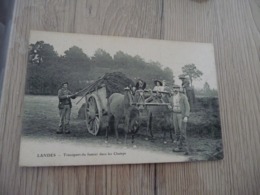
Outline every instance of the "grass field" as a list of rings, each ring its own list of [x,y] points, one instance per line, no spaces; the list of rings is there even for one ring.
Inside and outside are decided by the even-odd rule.
[[[72,100],[72,108],[70,126],[71,134],[65,135],[66,134],[57,135],[56,131],[58,127],[59,120],[58,107],[58,98],[55,96],[25,96],[24,107],[23,125],[22,134],[24,136],[38,139],[45,138],[57,140],[66,140],[80,142],[86,142],[100,145],[104,143],[105,139],[105,131],[101,132],[98,136],[93,136],[87,132],[84,120],[78,119],[78,111],[84,102],[84,99],[76,106],[76,102],[80,99]],[[200,110],[191,114],[190,121],[187,129],[192,149],[192,158],[195,160],[218,159],[222,158],[222,148],[221,139],[211,135],[211,134],[215,132],[218,127],[211,123],[216,123],[217,118],[219,121],[219,116],[215,113],[209,110]],[[164,145],[163,140],[162,132],[155,127],[154,128],[154,133],[155,139],[153,142],[149,141],[145,141],[145,131],[141,129],[136,137],[135,142],[137,147],[169,153],[172,153],[173,144],[170,142],[169,133],[167,139],[168,143]],[[117,144],[114,133],[110,133],[109,140],[110,144]],[[120,138],[123,143],[123,134],[121,130]],[[128,142],[130,148],[130,139]],[[217,129],[218,133],[221,129]]]
[[[23,133],[26,135],[35,134],[39,131],[38,135],[49,135],[49,133],[55,133],[58,128],[59,121],[58,98],[54,96],[25,96],[24,106],[23,127]],[[77,120],[77,113],[79,109],[84,101],[83,99],[78,105],[76,103],[78,99],[72,101],[73,106],[71,112],[71,125],[73,129],[81,130],[85,126],[84,121]]]

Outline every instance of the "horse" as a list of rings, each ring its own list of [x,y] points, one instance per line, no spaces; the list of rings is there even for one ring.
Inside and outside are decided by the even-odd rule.
[[[126,87],[124,94],[125,95],[118,93],[113,93],[108,99],[108,126],[106,129],[106,140],[108,140],[108,129],[110,129],[114,128],[116,136],[117,141],[117,143],[119,139],[118,132],[118,126],[120,121],[124,120],[125,145],[127,141],[127,136],[130,132],[132,136],[132,145],[134,142],[134,136],[137,132],[139,128],[139,110],[134,106],[132,104],[133,99],[129,89],[127,88]]]
[[[148,117],[146,121],[147,123],[147,130],[146,128],[147,135],[146,140],[149,140],[149,134],[152,141],[154,140],[154,137],[152,129],[153,124],[153,118],[156,118],[157,127],[159,127],[163,134],[163,143],[165,144],[167,143],[166,139],[166,135],[167,131],[169,131],[171,140],[173,143],[173,128],[172,113],[167,106],[157,106],[153,105],[155,106],[147,106],[147,108],[146,109],[148,114],[147,115]],[[164,93],[163,92],[162,97],[156,98],[152,98],[150,102],[151,103],[159,103],[157,104],[164,103],[169,103],[170,94]]]

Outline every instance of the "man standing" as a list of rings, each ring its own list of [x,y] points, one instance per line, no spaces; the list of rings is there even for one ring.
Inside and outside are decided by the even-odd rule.
[[[67,135],[68,134],[70,133],[69,129],[69,125],[71,110],[72,105],[71,101],[71,97],[73,99],[75,99],[77,95],[77,93],[73,94],[68,90],[68,82],[66,82],[62,84],[62,88],[58,90],[59,106],[58,104],[60,118],[59,127],[59,128],[56,133],[59,134],[63,133],[64,131]]]
[[[180,75],[179,78],[182,82],[182,85],[183,93],[187,96],[188,100],[188,101],[190,105],[191,111],[194,107],[195,103],[195,94],[194,89],[191,85],[190,87],[190,82],[189,78],[188,78],[184,75]]]
[[[187,140],[186,129],[187,123],[190,112],[190,106],[187,98],[185,94],[180,93],[180,86],[176,85],[174,85],[173,88],[173,96],[170,100],[171,106],[172,104],[173,116],[173,123],[175,131],[176,138],[175,143],[177,143],[177,147],[172,150],[176,152],[185,151],[187,154],[188,152]]]

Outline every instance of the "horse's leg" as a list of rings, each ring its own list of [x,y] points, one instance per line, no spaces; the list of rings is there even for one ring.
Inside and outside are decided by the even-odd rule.
[[[127,134],[129,133],[125,132],[125,138],[124,143],[126,148],[127,142]]]
[[[106,139],[105,143],[108,143],[108,132],[110,128],[110,116],[108,116],[108,124],[106,128],[106,132],[105,139]]]
[[[163,126],[162,130],[163,132],[163,143],[166,144],[167,143],[166,140],[166,130]]]
[[[113,127],[113,118],[112,114],[109,113],[108,116],[108,126],[106,128],[106,141],[105,141],[107,144],[108,140],[108,131],[111,131]]]
[[[106,138],[105,143],[108,143],[108,132],[109,126],[107,126],[106,129]]]
[[[134,124],[132,123],[135,123],[135,118],[134,118],[128,120],[129,121],[129,125],[128,123],[128,132],[132,133],[131,134],[131,142],[133,146],[134,140],[134,133],[135,135]],[[132,120],[130,121],[129,120]]]
[[[125,118],[124,132],[125,134],[125,146],[127,143],[127,135],[129,131],[129,122],[130,118],[128,113],[127,115],[126,113]]]
[[[146,135],[145,140],[149,140],[150,135],[149,130],[149,116],[146,120]]]
[[[148,129],[150,133],[151,139],[154,140],[154,137],[152,131],[152,117],[153,119],[152,113],[149,113],[148,123],[147,127],[148,125]]]
[[[134,137],[136,132],[135,129],[134,125],[136,125],[133,123],[136,123],[135,119],[133,119],[134,121],[135,122],[131,121],[130,125],[131,123],[130,127],[129,131],[130,130],[129,132],[131,132],[131,142],[133,147],[136,148],[136,145],[134,145]]]
[[[119,119],[117,118],[115,118],[114,125],[116,137],[117,142],[119,143],[118,129]]]
[[[146,122],[146,130],[147,138],[144,139],[149,140],[149,138],[150,136],[152,140],[153,139],[153,135],[151,131],[151,116],[152,114],[148,112]]]
[[[134,138],[135,134],[136,133],[132,132],[132,144],[134,148],[138,147],[135,145],[134,144]]]
[[[169,128],[170,132],[170,136],[172,143],[173,141],[173,134],[172,133],[173,129],[171,128]]]

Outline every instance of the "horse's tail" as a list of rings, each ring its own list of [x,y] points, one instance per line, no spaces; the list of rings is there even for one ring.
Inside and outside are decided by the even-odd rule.
[[[111,110],[110,106],[113,98],[113,94],[108,98],[107,103],[107,109],[108,115],[111,114]]]
[[[107,107],[108,121],[108,126],[111,130],[112,129],[114,128],[114,118],[112,113],[111,112],[111,103],[113,99],[113,93],[107,100]]]

